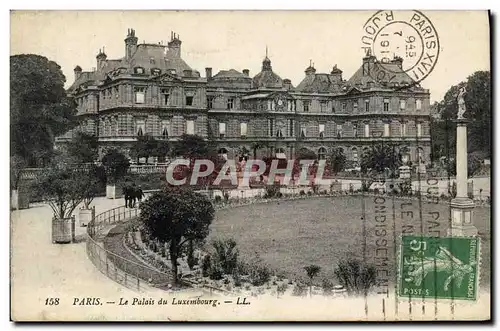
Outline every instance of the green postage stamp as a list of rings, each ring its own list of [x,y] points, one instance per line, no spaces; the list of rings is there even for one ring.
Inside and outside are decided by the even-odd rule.
[[[479,271],[479,248],[480,242],[479,238],[465,237],[431,237],[416,235],[402,236],[400,252],[398,287],[398,293],[399,297],[418,298],[426,298],[465,300],[476,300]]]

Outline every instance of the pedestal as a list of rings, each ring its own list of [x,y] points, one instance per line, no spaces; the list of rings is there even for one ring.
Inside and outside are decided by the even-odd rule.
[[[116,186],[114,185],[108,185],[110,184],[106,185],[106,197],[109,199],[115,199],[116,197]]]
[[[461,198],[456,198],[451,201],[451,209],[452,227],[448,231],[448,235],[453,237],[472,236],[477,236],[478,232],[477,228],[473,224],[473,210],[475,207],[474,201],[468,198],[459,197]]]
[[[467,120],[460,119],[455,121],[457,125],[456,154],[456,173],[457,193],[456,197],[451,202],[451,210],[452,226],[448,231],[448,235],[453,236],[477,236],[478,232],[476,227],[473,224],[473,210],[475,206],[473,200],[469,199],[467,193],[467,138]]]

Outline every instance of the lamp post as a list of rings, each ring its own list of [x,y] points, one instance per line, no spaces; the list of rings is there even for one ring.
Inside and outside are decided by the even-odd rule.
[[[451,202],[451,216],[452,222],[451,227],[447,233],[452,236],[477,236],[478,232],[473,223],[473,210],[475,207],[474,201],[468,197],[467,182],[467,125],[468,121],[463,116],[466,110],[463,96],[467,92],[463,86],[458,96],[458,102],[459,108],[457,116],[457,120],[453,121],[457,124],[456,145],[456,182],[457,192],[456,196]]]

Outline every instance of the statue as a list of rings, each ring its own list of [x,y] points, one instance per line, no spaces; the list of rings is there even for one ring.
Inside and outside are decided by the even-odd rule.
[[[465,87],[461,87],[459,92],[457,100],[458,100],[458,108],[457,119],[464,119],[464,117],[463,116],[466,111],[466,107],[465,103],[464,96],[466,93],[466,89]]]

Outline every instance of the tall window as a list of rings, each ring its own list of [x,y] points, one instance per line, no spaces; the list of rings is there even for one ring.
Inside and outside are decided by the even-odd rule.
[[[358,128],[357,124],[353,124],[353,137],[357,137],[358,135]]]
[[[337,124],[337,137],[340,138],[343,136],[343,128],[342,124]]]
[[[356,100],[353,105],[353,109],[355,113],[356,112],[358,111],[358,103]]]
[[[169,133],[170,129],[169,130],[170,124],[170,122],[166,120],[163,120],[162,123],[162,129],[161,134],[164,139],[165,137],[165,139],[169,137]]]
[[[390,124],[388,123],[384,123],[384,136],[389,137],[390,135]]]
[[[225,137],[226,133],[226,123],[221,123],[223,122],[219,123],[219,135],[221,138]]]
[[[193,135],[195,131],[194,126],[194,120],[187,120],[186,123],[186,134],[188,134]]]
[[[365,112],[368,112],[370,107],[370,102],[367,98],[365,101]]]
[[[246,122],[242,122],[240,125],[240,133],[241,137],[246,137],[247,135],[247,124]]]
[[[369,124],[365,124],[364,126],[365,130],[365,137],[369,137],[370,135],[370,131]]]
[[[230,109],[234,109],[234,98],[229,98],[227,101],[227,109],[230,110]]]
[[[161,89],[161,92],[163,101],[163,105],[167,106],[168,105],[169,95],[169,89]]]
[[[419,138],[422,134],[422,127],[421,123],[417,123],[417,135]]]
[[[325,124],[319,124],[319,136],[320,138],[324,138],[325,132]]]
[[[358,151],[356,147],[353,147],[352,150],[352,162],[353,160],[356,164],[358,161]]]
[[[301,125],[301,137],[304,138],[307,136],[306,128],[305,125]]]
[[[294,135],[294,128],[295,124],[293,119],[290,119],[289,122],[289,128],[290,136],[293,137]]]
[[[407,128],[407,124],[405,123],[401,123],[401,136],[406,136]]]
[[[384,106],[384,111],[387,112],[389,111],[389,99],[384,99],[384,104],[383,108]]]
[[[320,147],[318,150],[318,159],[321,160],[325,160],[326,158],[327,151],[326,150],[324,147]]]
[[[422,106],[422,101],[420,99],[416,99],[416,110],[421,110]]]
[[[327,110],[328,102],[326,101],[321,101],[320,104],[320,111],[323,112],[327,112]]]
[[[276,131],[276,137],[279,137],[280,138],[284,136],[281,128],[278,127]]]
[[[145,101],[145,88],[143,87],[137,87],[134,89],[135,95],[135,103],[139,104],[143,104]]]
[[[406,106],[406,100],[402,99],[401,101],[400,99],[400,110],[405,110]]]
[[[271,136],[272,138],[274,131],[274,119],[269,119],[268,122],[269,132],[269,136]]]
[[[344,101],[341,106],[342,112],[345,112],[347,107],[347,105]]]
[[[186,96],[186,106],[191,106],[193,105],[193,101],[194,97],[192,96]]]
[[[212,109],[213,108],[213,104],[214,98],[213,96],[208,96],[207,99],[207,107],[208,109]]]
[[[309,112],[310,105],[310,101],[303,101],[303,106],[304,112]]]
[[[136,123],[136,135],[139,136],[143,136],[145,133],[145,120],[137,120]]]

